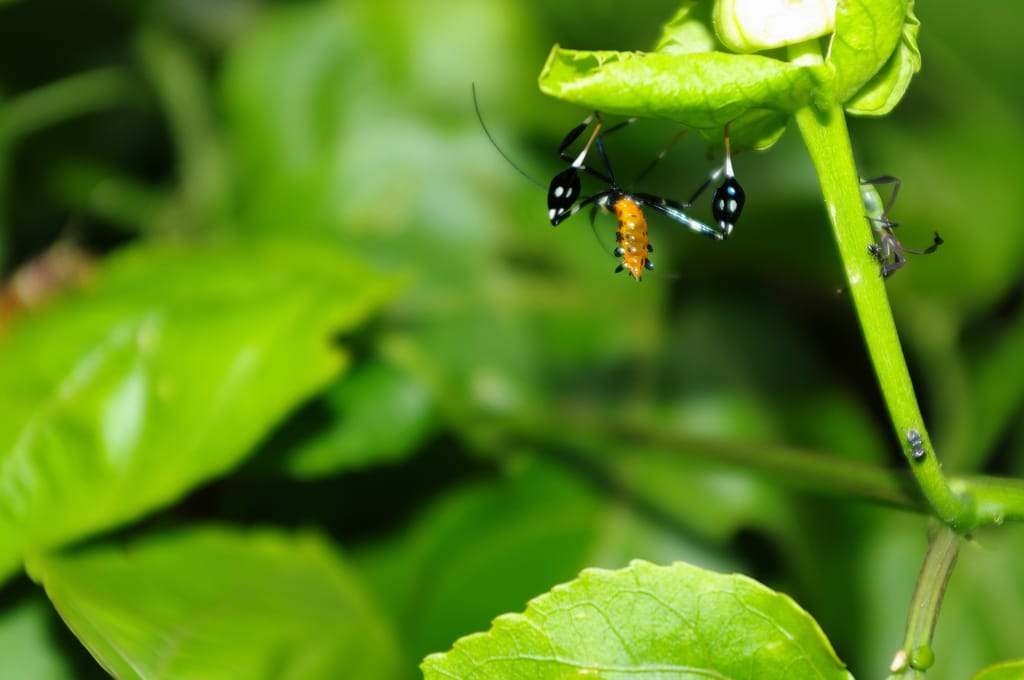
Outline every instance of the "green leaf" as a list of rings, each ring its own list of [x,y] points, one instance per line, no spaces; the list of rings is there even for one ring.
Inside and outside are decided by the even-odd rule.
[[[345,357],[331,341],[332,334],[358,326],[395,288],[392,280],[376,277],[337,251],[314,244],[281,242],[203,249],[133,247],[107,261],[89,289],[17,322],[0,346],[7,360],[0,364],[0,553],[8,563],[24,549],[53,547],[126,522],[174,500],[206,480],[221,475],[240,462],[279,419],[336,377]]]
[[[0,658],[7,669],[17,669],[18,680],[69,680],[74,677],[62,655],[62,651],[55,638],[52,626],[56,618],[42,594],[37,592],[14,605],[5,607],[0,614]]]
[[[910,10],[907,0],[850,0],[838,3],[835,32],[830,45],[827,62],[835,71],[836,96],[839,102],[845,102],[856,94],[889,62],[891,57],[900,54],[896,49],[903,35],[904,21]]]
[[[625,503],[607,499],[575,470],[546,456],[510,461],[499,479],[480,480],[452,488],[435,502],[420,506],[413,523],[383,540],[359,550],[353,557],[376,599],[400,628],[409,667],[414,668],[427,653],[448,647],[457,638],[485,627],[500,612],[520,609],[525,601],[554,584],[571,579],[587,566],[619,566],[631,559],[668,560],[684,556],[730,569],[738,564],[672,523],[657,520]]]
[[[718,574],[679,562],[667,568],[636,560],[627,569],[616,571],[586,569],[579,578],[531,601],[524,614],[507,614],[496,619],[490,632],[462,638],[450,652],[428,656],[422,664],[425,678],[563,678],[571,674],[608,678],[625,678],[645,674],[661,677],[851,678],[813,619],[792,600],[744,576]]]
[[[687,54],[713,51],[719,46],[711,28],[710,3],[698,3],[693,0],[684,3],[673,18],[663,27],[662,32],[655,45],[654,52],[670,54]],[[695,17],[695,10],[702,14]]]
[[[1018,680],[1024,676],[1024,660],[1016,660],[997,663],[986,667],[982,669],[972,676],[972,680]]]
[[[730,136],[741,140],[733,145],[740,149],[748,122],[740,116],[760,114],[765,110],[775,114],[790,113],[810,103],[822,73],[819,67],[797,65],[758,55],[740,55],[718,52],[682,54],[567,50],[556,46],[551,52],[539,78],[541,91],[562,100],[612,114],[665,118],[690,127],[714,132],[720,136],[723,125],[730,123]],[[777,115],[778,129],[785,125],[785,116]]]
[[[391,364],[383,362],[372,362],[358,369],[334,386],[327,394],[323,403],[329,415],[329,427],[289,454],[286,464],[289,473],[300,478],[313,478],[387,461],[393,462],[414,452],[415,448],[436,424],[436,405],[430,392],[422,382]]]
[[[268,531],[242,533],[230,529],[210,527],[162,534],[124,547],[104,546],[68,555],[39,555],[27,560],[31,576],[42,584],[64,621],[107,671],[117,678],[290,678],[362,678],[380,680],[397,677],[397,651],[390,631],[382,622],[353,572],[323,540],[311,535],[290,536]]]
[[[913,1],[907,4],[906,18],[902,26],[901,37],[899,44],[886,63],[845,105],[847,112],[858,115],[882,116],[890,112],[902,98],[906,91],[912,78],[921,69],[921,56],[917,44],[917,39],[920,23],[913,12]]]

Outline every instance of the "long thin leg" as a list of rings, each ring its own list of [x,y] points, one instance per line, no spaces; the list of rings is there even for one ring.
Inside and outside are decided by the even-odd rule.
[[[718,229],[703,223],[688,215],[685,211],[686,206],[678,202],[642,193],[630,195],[637,201],[697,233],[708,236],[717,240],[722,240],[726,239],[726,234]]]
[[[581,181],[579,175],[581,169],[591,172],[583,163],[591,146],[597,138],[603,125],[599,112],[595,111],[566,135],[558,149],[559,157],[570,161],[569,167],[554,176],[549,185],[547,197],[549,220],[554,227],[575,213],[573,207],[581,194]],[[596,117],[597,123],[588,140],[578,155],[574,159],[564,151],[583,133]]]
[[[724,239],[730,235],[741,215],[745,202],[745,193],[740,183],[735,177],[731,156],[731,150],[728,132],[728,125],[726,125],[723,136],[724,140],[725,154],[723,165],[713,171],[706,181],[700,185],[685,205],[692,206],[704,191],[715,181],[724,174],[725,180],[716,188],[712,198],[712,213],[717,225],[720,238]]]
[[[735,177],[734,170],[731,158],[731,148],[728,133],[728,124],[725,126],[723,138],[725,153],[725,158],[722,166],[714,170],[708,178],[694,193],[689,200],[687,204],[692,205],[696,200],[707,188],[713,181],[715,181],[724,174],[727,179]]]
[[[693,205],[700,196],[714,180],[721,176],[724,168],[720,167],[713,172],[698,188],[685,204],[688,207]]]
[[[580,171],[585,172],[613,188],[618,187],[611,164],[603,145],[603,137],[634,123],[638,119],[632,118],[617,124],[602,132],[604,124],[599,112],[595,111],[566,135],[558,150],[559,157],[570,162],[570,166],[555,176],[549,185],[548,196],[549,219],[554,227],[577,212],[579,205],[574,210],[574,205],[581,192]],[[574,157],[567,153],[566,149],[576,141],[595,118],[597,123],[582,150]],[[596,147],[607,172],[602,172],[584,163],[591,146]]]
[[[583,208],[593,204],[600,205],[600,201],[607,197],[615,196],[621,194],[620,189],[613,188],[608,190],[595,194],[584,199],[560,213],[555,214],[549,213],[549,217],[553,226],[555,226],[577,214]]]
[[[634,179],[630,184],[630,188],[634,186],[648,175],[666,156],[668,152],[678,141],[682,136],[686,134],[687,130],[683,129],[675,135],[669,143],[659,153],[654,160],[649,163]]]

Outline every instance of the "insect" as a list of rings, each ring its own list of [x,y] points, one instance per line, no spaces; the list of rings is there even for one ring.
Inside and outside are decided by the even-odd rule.
[[[653,269],[654,265],[648,256],[654,250],[649,240],[648,225],[641,206],[645,204],[667,205],[662,199],[644,194],[631,194],[622,189],[616,180],[603,143],[603,136],[633,123],[636,119],[629,119],[602,133],[603,121],[599,113],[594,112],[567,134],[557,150],[563,160],[570,161],[570,165],[552,178],[547,195],[549,221],[554,227],[589,205],[615,214],[619,225],[616,234],[617,246],[613,254],[622,259],[615,272],[627,271],[634,280],[640,281],[644,271]],[[581,199],[581,172],[586,172],[607,184],[609,188]],[[596,119],[596,124],[585,145],[574,159],[566,151]],[[592,145],[596,147],[605,167],[604,172],[583,164]],[[682,205],[678,209],[682,215]]]
[[[877,261],[881,267],[881,275],[887,278],[906,264],[905,253],[924,255],[933,253],[943,242],[937,231],[933,233],[933,244],[924,250],[905,248],[896,237],[893,231],[900,224],[889,219],[888,214],[896,200],[901,184],[900,179],[890,176],[883,176],[874,179],[861,181],[861,195],[867,211],[867,217],[879,241],[868,245],[868,251]],[[883,205],[877,186],[886,184],[893,184],[893,190],[889,200]]]
[[[907,440],[911,447],[911,455],[915,461],[922,461],[927,455],[926,449],[924,447],[922,435],[917,429],[911,429],[906,433]]]
[[[717,187],[712,197],[712,214],[724,239],[730,235],[742,212],[745,202],[745,192],[736,177],[732,163],[728,130],[727,124],[724,131],[725,160],[723,165],[715,171],[710,176],[697,190],[688,202],[691,206],[703,191],[714,181],[724,174],[726,180]]]
[[[718,240],[725,240],[743,207],[744,195],[735,178],[729,160],[697,190],[690,202],[685,203],[647,193],[628,190],[618,183],[604,145],[604,137],[636,122],[637,118],[631,118],[606,129],[600,113],[595,111],[568,132],[556,151],[562,160],[569,162],[568,166],[553,177],[547,188],[548,219],[555,227],[588,206],[592,207],[592,217],[597,210],[613,213],[618,222],[614,255],[622,259],[615,272],[625,271],[639,282],[645,270],[652,270],[654,265],[649,256],[652,251],[644,209],[649,208],[696,232]],[[713,213],[719,227],[709,226],[686,214],[694,200],[722,173],[726,173],[726,182],[716,190],[713,200],[721,203],[720,209],[713,206]],[[540,184],[513,162],[495,142],[481,116],[474,89],[474,103],[479,121],[492,144],[515,169],[536,184]],[[583,197],[581,177],[584,173],[608,186],[604,189]],[[593,125],[592,129],[580,152],[573,157],[567,150]],[[600,170],[585,163],[591,149],[596,149],[603,166]],[[667,153],[667,147],[636,179],[640,179]],[[671,141],[670,146],[681,136],[682,131]]]

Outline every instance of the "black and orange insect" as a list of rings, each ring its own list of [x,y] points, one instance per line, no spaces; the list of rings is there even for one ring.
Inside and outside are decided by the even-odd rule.
[[[897,197],[901,184],[898,178],[891,176],[883,176],[861,182],[861,194],[867,213],[867,217],[877,237],[877,242],[868,245],[867,250],[879,263],[882,277],[888,277],[905,265],[907,260],[905,254],[927,255],[933,253],[943,242],[937,231],[933,233],[933,244],[922,250],[907,248],[897,239],[893,230],[900,224],[889,219],[889,213]],[[893,190],[888,201],[884,205],[876,186],[893,184]]]
[[[727,151],[727,164],[717,171],[695,192],[690,202],[684,203],[647,193],[626,190],[617,181],[603,142],[604,137],[634,123],[637,119],[632,117],[605,130],[600,113],[595,111],[569,132],[558,147],[558,156],[571,164],[554,176],[549,185],[547,197],[549,222],[555,227],[588,206],[615,214],[618,221],[616,256],[622,259],[615,272],[625,271],[637,281],[642,280],[643,272],[655,268],[648,255],[653,252],[643,208],[648,207],[695,232],[722,241],[729,235],[743,207],[744,197],[742,189],[735,179]],[[690,216],[686,212],[699,195],[724,171],[727,180],[715,191],[712,208],[718,227],[709,226]],[[581,173],[585,173],[607,185],[605,189],[584,197],[582,193]],[[508,157],[497,144],[484,124],[476,99],[474,90],[474,102],[480,123],[491,142],[514,168],[533,182],[539,184]],[[593,123],[594,127],[581,151],[574,157],[567,151]],[[591,149],[596,148],[604,169],[598,169],[584,163]],[[642,178],[665,153],[665,150],[638,178]]]

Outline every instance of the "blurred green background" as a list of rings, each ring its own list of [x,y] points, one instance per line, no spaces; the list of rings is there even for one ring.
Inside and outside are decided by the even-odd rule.
[[[110,530],[97,551],[208,523],[317,532],[327,542],[388,642],[355,648],[366,677],[418,677],[417,662],[589,566],[622,567],[633,557],[743,572],[787,593],[812,613],[856,676],[879,676],[897,648],[926,539],[925,518],[744,469],[762,446],[776,445],[896,467],[901,462],[862,342],[810,165],[794,128],[772,150],[734,158],[748,200],[742,221],[726,244],[701,239],[664,220],[650,220],[656,267],[639,285],[613,270],[614,222],[599,215],[593,233],[583,214],[552,230],[541,190],[516,173],[488,141],[474,113],[470,87],[475,82],[486,124],[509,156],[544,183],[560,168],[554,149],[585,113],[540,95],[535,79],[552,43],[584,49],[646,49],[675,10],[675,2],[402,0],[332,2],[7,0],[0,3],[0,260],[7,278],[0,325],[6,411],[21,415],[17,385],[60,385],[60,366],[75,364],[76,328],[116,326],[120,315],[171,298],[184,325],[165,369],[194,375],[196,394],[229,390],[233,373],[220,371],[258,323],[263,337],[291,324],[294,337],[262,349],[275,379],[248,383],[229,420],[214,418],[204,428],[246,431],[237,441],[213,437],[179,458],[176,447],[204,408],[141,421],[149,441],[125,454],[144,468],[159,450],[159,465],[142,473],[153,488],[108,516],[69,521],[84,505],[116,503],[128,486],[99,499],[85,481],[34,516],[47,529],[20,530],[19,544],[51,549]],[[934,256],[914,259],[886,283],[936,450],[950,473],[1024,474],[1024,320],[1022,306],[1024,94],[1018,86],[1024,44],[993,39],[1024,19],[1019,3],[998,2],[968,9],[954,3],[920,4],[922,70],[893,116],[850,121],[861,174],[899,176],[904,184],[892,214],[905,245],[924,247],[938,229],[946,243]],[[1024,654],[1024,535],[1013,527],[978,535],[961,556],[938,627],[936,677],[963,678],[982,664]],[[23,679],[103,676],[28,577],[15,575],[0,591],[0,658]],[[697,139],[685,138],[642,183],[643,190],[686,198],[716,163]],[[673,136],[672,125],[643,121],[608,140],[619,178],[636,176]],[[317,343],[302,333],[309,327],[339,332],[347,363],[296,376]],[[117,429],[152,384],[138,391],[99,390],[88,404]],[[285,270],[319,285],[294,315],[279,312],[288,291],[265,282]],[[73,457],[102,423],[86,418],[61,455]],[[110,359],[113,372],[137,359],[128,351]],[[220,306],[197,307],[212,289]]]

